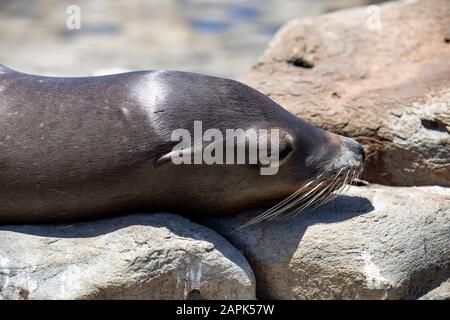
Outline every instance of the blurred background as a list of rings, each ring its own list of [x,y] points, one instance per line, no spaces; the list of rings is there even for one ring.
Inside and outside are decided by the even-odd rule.
[[[375,0],[250,0],[246,1],[228,0],[141,0],[127,1],[89,0],[69,1],[47,0],[0,0],[0,63],[20,71],[48,75],[74,76],[104,74],[131,70],[154,69],[172,69],[196,72],[231,78],[237,78],[248,70],[256,61],[280,26],[295,17],[315,15],[349,7],[380,2]],[[73,12],[66,12],[72,4],[80,9],[80,29],[71,29],[66,26]]]

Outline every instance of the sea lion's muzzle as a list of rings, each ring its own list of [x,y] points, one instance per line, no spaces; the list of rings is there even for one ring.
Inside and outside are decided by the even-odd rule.
[[[341,137],[342,148],[346,148],[349,151],[354,154],[354,156],[358,159],[360,159],[361,163],[364,162],[365,156],[365,151],[361,144],[350,138],[345,137]]]
[[[344,169],[342,170],[358,170],[362,168],[365,157],[365,152],[363,147],[356,141],[352,139],[342,136],[338,136],[340,141],[339,152],[339,156],[334,158],[335,160],[332,166],[333,171]]]

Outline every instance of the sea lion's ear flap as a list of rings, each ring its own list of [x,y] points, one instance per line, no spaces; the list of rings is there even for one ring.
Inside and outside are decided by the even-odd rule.
[[[177,165],[184,164],[191,164],[192,149],[190,148],[186,148],[184,149],[175,149],[163,155],[154,162],[153,166],[155,169],[163,165],[170,163]]]
[[[166,164],[170,162],[171,162],[171,155],[173,151],[166,154],[165,154],[159,158],[154,162],[153,166],[155,169],[161,166],[162,165]]]

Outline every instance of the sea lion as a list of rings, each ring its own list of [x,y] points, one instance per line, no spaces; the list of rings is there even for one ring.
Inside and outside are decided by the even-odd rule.
[[[168,211],[187,214],[217,215],[236,212],[262,205],[273,200],[288,197],[292,209],[317,203],[331,197],[331,192],[351,180],[360,169],[364,158],[364,150],[357,142],[317,128],[291,114],[265,95],[238,81],[179,71],[141,71],[94,77],[49,77],[21,73],[0,65],[0,186],[0,223],[40,223],[96,219],[114,214],[141,211]],[[191,165],[176,165],[168,161],[163,161],[175,146],[170,133],[181,127],[192,131],[195,120],[201,120],[204,130],[211,128],[224,131],[229,128],[280,128],[280,163],[278,172],[273,175],[260,175],[260,165],[195,164]]]

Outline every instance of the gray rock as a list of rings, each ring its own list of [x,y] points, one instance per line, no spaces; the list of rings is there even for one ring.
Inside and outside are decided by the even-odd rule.
[[[417,298],[450,276],[450,189],[438,187],[423,187],[411,188],[370,185],[366,187],[352,187],[349,193],[314,211],[307,211],[295,217],[272,220],[242,229],[236,229],[257,213],[251,213],[205,221],[208,225],[216,230],[243,251],[253,268],[257,281],[257,297],[276,299],[402,299]]]
[[[450,279],[448,279],[448,280],[442,283],[441,285],[434,289],[429,292],[420,298],[420,300],[450,300]]]
[[[268,95],[294,114],[320,127],[342,135],[351,136],[365,145],[367,155],[364,177],[371,182],[392,185],[435,185],[450,186],[450,0],[419,0],[415,1],[396,1],[374,7],[351,9],[311,18],[292,20],[279,31],[260,60],[241,80]]]
[[[135,215],[94,222],[68,225],[40,225],[0,226],[0,299],[177,299],[194,298],[217,299],[255,299],[255,283],[254,276],[247,262],[241,253],[215,232],[174,214],[150,214],[148,215]]]

